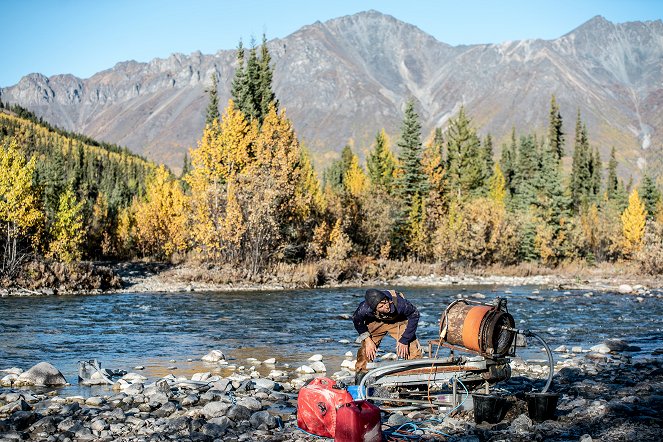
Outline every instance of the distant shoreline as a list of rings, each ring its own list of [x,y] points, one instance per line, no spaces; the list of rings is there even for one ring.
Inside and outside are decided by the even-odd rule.
[[[401,273],[385,267],[382,277],[379,272],[369,277],[359,272],[343,279],[331,276],[322,284],[312,284],[305,273],[312,271],[294,266],[271,273],[244,279],[232,269],[201,264],[177,264],[150,262],[122,262],[118,263],[98,263],[94,265],[107,273],[111,272],[116,280],[115,287],[107,288],[82,287],[78,288],[38,287],[13,287],[0,290],[0,297],[18,296],[79,295],[152,292],[156,293],[301,290],[327,288],[386,286],[414,287],[527,286],[549,287],[559,290],[585,290],[593,292],[614,292],[636,295],[648,295],[651,290],[663,290],[663,275],[647,276],[631,274],[628,268],[617,264],[603,265],[599,268],[549,269],[534,267],[526,268],[522,266],[512,268],[484,269],[452,273],[435,272],[433,266],[419,264],[408,273],[404,267]],[[403,263],[391,264],[405,267]]]

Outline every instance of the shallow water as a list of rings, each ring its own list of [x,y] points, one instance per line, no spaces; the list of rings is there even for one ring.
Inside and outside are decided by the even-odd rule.
[[[259,360],[276,357],[278,369],[286,362],[294,366],[305,362],[312,354],[321,353],[330,372],[338,371],[345,351],[357,352],[353,341],[357,335],[350,320],[343,317],[352,313],[362,298],[365,288],[338,289],[227,293],[153,293],[25,298],[0,298],[0,369],[16,366],[25,369],[41,361],[48,361],[60,369],[70,383],[77,383],[77,361],[97,358],[103,367],[133,371],[134,366],[143,365],[148,377],[159,377],[169,373],[189,376],[195,372],[215,370],[223,375],[221,368],[200,361],[200,357],[216,348],[233,358],[232,363],[249,366],[245,358],[253,357]],[[507,297],[509,312],[514,316],[518,328],[538,331],[553,349],[561,344],[588,347],[609,338],[619,338],[642,349],[633,356],[649,356],[655,349],[663,347],[663,299],[649,298],[639,303],[635,297],[617,294],[597,294],[586,296],[587,291],[573,291],[570,295],[535,287],[484,287],[419,288],[397,288],[420,309],[421,317],[418,336],[423,344],[437,337],[440,316],[447,304],[461,294],[484,293],[487,302],[498,296]],[[394,351],[395,342],[387,337],[382,346],[384,351]],[[266,373],[275,366],[259,366],[259,371]]]

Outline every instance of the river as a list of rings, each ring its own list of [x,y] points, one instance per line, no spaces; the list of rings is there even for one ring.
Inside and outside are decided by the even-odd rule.
[[[80,296],[0,298],[0,369],[16,366],[25,369],[41,361],[48,361],[60,369],[70,383],[76,384],[77,364],[80,360],[98,359],[104,367],[132,371],[135,366],[144,366],[147,377],[158,377],[170,373],[189,376],[196,371],[209,371],[210,367],[199,359],[213,349],[222,350],[236,365],[248,365],[245,358],[254,357],[260,360],[276,357],[278,366],[286,363],[295,367],[317,352],[323,354],[331,372],[337,371],[346,351],[357,352],[353,342],[357,335],[348,317],[362,299],[365,288],[341,288],[266,292],[170,293],[134,293]],[[484,294],[487,302],[498,296],[507,297],[510,314],[514,316],[518,328],[539,331],[553,349],[560,345],[589,347],[609,338],[619,338],[642,350],[632,353],[636,357],[649,357],[654,350],[663,348],[663,302],[662,298],[646,297],[641,301],[634,296],[609,293],[563,292],[537,287],[396,287],[419,308],[421,315],[418,335],[422,343],[437,337],[440,315],[447,304],[461,295]],[[386,351],[393,351],[393,340],[387,338],[383,345]]]

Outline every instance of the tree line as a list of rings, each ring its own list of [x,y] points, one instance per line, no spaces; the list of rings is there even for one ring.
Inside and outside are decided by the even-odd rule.
[[[212,75],[204,130],[198,143],[185,158],[182,174],[178,178],[163,166],[157,168],[127,155],[121,167],[108,164],[99,172],[86,159],[78,161],[80,180],[70,171],[73,198],[53,189],[39,193],[43,211],[50,213],[50,225],[55,226],[59,208],[85,204],[96,214],[96,195],[102,194],[115,215],[102,229],[83,228],[84,236],[102,235],[103,252],[120,258],[191,259],[244,268],[250,274],[259,274],[277,263],[340,261],[354,258],[407,260],[434,263],[446,268],[534,262],[550,266],[571,261],[597,262],[635,259],[649,272],[663,272],[663,203],[657,182],[646,172],[638,188],[618,178],[615,148],[606,164],[592,145],[580,112],[576,116],[574,130],[568,132],[555,97],[551,96],[548,127],[545,134],[513,132],[496,157],[491,134],[481,136],[463,107],[444,128],[437,128],[424,140],[414,100],[406,102],[399,138],[394,147],[384,129],[378,130],[363,164],[350,146],[318,177],[306,147],[298,140],[293,125],[273,93],[270,55],[263,36],[262,46],[238,47],[230,101],[219,111],[216,74]],[[50,182],[49,174],[28,163],[19,165],[24,169],[35,168],[36,182]],[[75,256],[95,258],[100,249],[87,248]],[[89,227],[95,224],[95,215],[83,218]],[[77,155],[65,155],[66,161],[75,161]],[[567,173],[563,166],[564,160],[571,165]],[[18,145],[33,146],[20,139]],[[568,137],[572,150],[566,151]],[[12,151],[5,142],[4,152]],[[63,147],[54,151],[71,152]]]

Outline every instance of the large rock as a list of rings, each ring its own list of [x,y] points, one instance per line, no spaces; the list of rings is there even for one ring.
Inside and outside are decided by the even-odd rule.
[[[202,408],[201,413],[208,419],[225,416],[231,406],[231,404],[219,401],[214,401],[216,402],[211,402],[207,404]]]
[[[224,354],[221,351],[217,350],[211,350],[208,354],[202,357],[201,359],[206,362],[218,362],[226,359]]]
[[[253,428],[259,428],[264,425],[267,429],[275,428],[278,424],[276,418],[267,411],[259,411],[252,414],[249,420]]]
[[[248,420],[252,413],[247,407],[237,404],[239,405],[234,405],[229,409],[227,413],[227,417],[236,422],[240,422],[244,420]]]
[[[60,371],[55,367],[49,363],[45,362],[41,362],[39,363],[20,375],[16,381],[16,385],[35,386],[62,386],[68,383]]]

